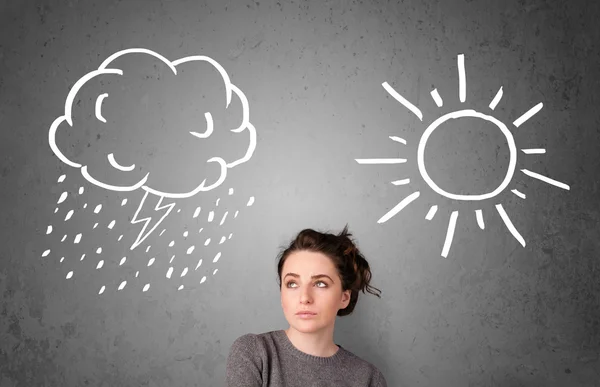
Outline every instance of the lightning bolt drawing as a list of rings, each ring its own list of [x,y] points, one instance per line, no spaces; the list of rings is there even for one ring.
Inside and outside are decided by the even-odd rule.
[[[175,202],[161,206],[162,201],[164,198],[163,196],[159,196],[158,202],[154,208],[154,211],[157,212],[161,210],[166,210],[162,216],[153,226],[150,230],[146,232],[146,230],[150,224],[152,220],[153,216],[148,216],[141,219],[137,219],[137,217],[144,204],[149,193],[150,192],[146,191],[137,209],[131,222],[133,224],[145,222],[137,238],[130,248],[132,250],[142,243],[156,228],[169,214],[175,205]]]

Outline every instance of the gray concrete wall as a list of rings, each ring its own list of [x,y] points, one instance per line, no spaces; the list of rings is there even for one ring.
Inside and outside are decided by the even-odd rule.
[[[373,268],[373,285],[382,290],[382,298],[361,294],[354,314],[337,320],[335,340],[381,369],[390,386],[600,386],[599,196],[599,7],[596,2],[528,1],[136,1],[3,1],[0,10],[1,249],[0,264],[0,386],[223,386],[226,357],[231,343],[241,334],[286,328],[276,282],[276,253],[296,232],[305,227],[338,231],[347,223]],[[208,186],[222,176],[219,162],[206,163],[213,156],[231,163],[246,154],[252,124],[256,130],[256,149],[248,161],[226,170],[226,179],[217,188],[185,198],[163,198],[162,205],[174,203],[171,213],[134,250],[130,250],[143,225],[131,220],[162,216],[166,210],[154,211],[159,196],[151,194],[135,218],[145,190],[110,190],[83,178],[81,165],[98,181],[130,187],[149,173],[145,186],[166,193],[189,192],[205,178]],[[65,120],[57,126],[56,143],[72,166],[52,152],[48,132],[64,113],[69,93],[80,78],[95,70],[111,55],[127,48],[146,48],[171,61],[194,55],[213,57],[248,100],[248,121],[243,121],[244,106],[235,92],[227,109],[225,82],[208,62],[180,63],[177,75],[162,60],[147,54],[126,55],[110,63],[123,74],[101,74],[84,83],[72,100],[72,126]],[[505,188],[492,198],[477,201],[446,198],[427,184],[418,168],[418,146],[427,128],[440,116],[471,108],[506,124],[508,138],[494,122],[472,117],[449,120],[430,133],[422,159],[429,177],[445,192],[476,196],[496,190],[512,167],[515,171]],[[384,81],[422,111],[422,121],[382,87]],[[377,221],[405,198],[417,191],[421,195],[384,223]],[[214,135],[202,140],[189,134],[206,130],[206,111],[213,113]],[[403,164],[359,164],[361,158],[406,158]],[[442,254],[453,211],[459,211],[446,258]],[[461,103],[458,55],[464,55],[465,101]],[[532,177],[521,170],[532,171],[568,185],[568,190]],[[513,122],[541,102],[544,107],[518,128]],[[496,207],[499,203],[525,246],[511,232]],[[136,165],[132,171],[118,171],[106,157],[112,153],[120,166]],[[109,93],[102,103],[103,124],[94,112],[100,94]],[[493,111],[489,105],[501,87],[504,94]],[[429,93],[435,88],[444,102],[439,108]],[[521,149],[544,148],[545,154],[527,154]],[[431,220],[424,219],[433,205],[439,209]],[[477,209],[481,209],[484,230],[477,224]],[[410,178],[405,186],[390,183]]]

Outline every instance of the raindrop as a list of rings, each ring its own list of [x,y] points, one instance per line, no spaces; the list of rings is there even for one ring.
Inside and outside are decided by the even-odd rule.
[[[239,213],[239,210],[236,210],[235,215],[234,213],[234,218],[238,218],[237,217]]]
[[[51,227],[53,226],[49,225],[47,227],[47,231],[46,233],[47,235],[51,233],[53,228]]]
[[[200,282],[200,284],[204,283],[206,279],[206,275],[205,277],[204,275]]]
[[[83,254],[82,255],[80,259],[81,262],[85,257],[85,253]]]
[[[221,256],[221,252],[218,252],[214,259],[213,258],[213,263],[216,263],[218,261]]]
[[[163,229],[159,235],[160,236],[164,235],[163,234],[166,230],[167,229]]]
[[[146,284],[143,289],[143,292],[145,292],[149,289],[150,285],[151,284]]]
[[[196,270],[199,268],[202,263],[202,259],[200,259],[195,269]]]
[[[65,221],[69,220],[72,216],[74,212],[73,210],[70,210],[67,214],[64,220]]]
[[[47,250],[46,250],[42,253],[42,257],[44,257],[48,256],[48,254],[52,251],[49,249]]]
[[[102,207],[102,204],[99,204],[95,207],[94,212],[94,213],[98,214],[100,211]]]
[[[127,198],[126,198],[122,200],[121,205],[122,206],[124,206],[127,202]]]
[[[123,257],[120,261],[120,262],[119,266],[123,265],[126,260],[126,257]]]
[[[232,195],[234,191],[234,189],[233,188],[229,188],[229,195]]]
[[[96,222],[93,227],[93,229],[97,228],[98,224],[97,222]]]
[[[66,279],[70,279],[73,275],[73,271],[71,271],[67,274]]]
[[[84,187],[83,186],[79,188],[79,195],[81,195],[84,191]]]
[[[103,267],[103,265],[104,261],[102,260],[100,261],[99,261],[97,266],[96,269],[99,269]]]
[[[200,228],[199,231],[199,233],[203,231],[203,228]]]
[[[210,211],[208,218],[208,222],[212,222],[212,221],[214,217],[214,211]]]
[[[174,254],[171,258],[169,263],[172,263],[173,259],[174,261],[175,256]]]
[[[64,242],[67,237],[66,233],[61,240],[61,242]]]
[[[206,239],[206,240],[204,244],[206,246],[208,246],[210,244],[211,238],[210,238]]]
[[[254,202],[254,197],[252,197],[254,196],[250,197],[249,202],[248,200],[247,206],[252,206],[252,205]]]
[[[215,269],[213,272],[213,277],[218,271],[218,269]]]
[[[182,290],[184,287],[184,285],[180,285],[178,289],[178,290]]]
[[[57,204],[63,203],[66,198],[68,194],[66,193],[68,192],[63,192],[59,198]]]
[[[233,234],[231,233],[230,232],[228,239],[231,239]]]
[[[105,288],[105,286],[102,286],[102,287],[99,292],[99,294],[102,294],[104,292]]]
[[[146,250],[146,253],[148,253],[151,247],[151,245],[149,245]]]
[[[100,254],[102,252],[102,248],[100,247],[98,247],[96,251],[97,254]]]
[[[228,214],[228,211],[226,211],[220,223],[220,225],[224,225],[223,224]]]
[[[80,232],[79,234],[77,234],[74,240],[74,243],[77,244],[80,242],[82,235]]]
[[[220,199],[219,197],[216,201],[215,205],[218,206],[219,204]]]
[[[169,244],[169,247],[173,247],[175,243],[173,239]]]
[[[181,277],[182,277],[186,275],[188,271],[188,267],[185,267],[181,275]]]
[[[171,275],[173,271],[173,267],[170,267],[168,270],[167,274],[166,275],[167,278],[171,278]]]
[[[58,183],[60,183],[64,181],[66,176],[64,173],[63,175],[61,175],[58,179]]]
[[[119,242],[123,237],[123,235],[121,234],[118,239]]]
[[[190,246],[192,247],[188,248],[187,253],[188,255],[192,253],[195,247],[196,246]]]
[[[87,203],[84,203],[83,208],[83,209],[87,208]]]
[[[137,278],[139,274],[139,271],[136,271],[136,273],[135,277]]]
[[[112,220],[107,227],[110,229],[111,229],[113,228],[115,224],[115,220]]]
[[[225,236],[222,236],[220,240],[219,244],[221,244],[225,242],[226,238]]]
[[[155,259],[154,257],[150,259],[147,266],[149,267],[150,266],[154,263]]]
[[[64,257],[61,257],[60,262],[62,263],[64,261]]]
[[[124,281],[119,285],[118,290],[122,290],[125,286],[127,282],[125,281]]]
[[[197,207],[193,215],[193,218],[196,218],[199,214],[201,210],[201,207]]]
[[[187,238],[188,234],[188,231],[185,231],[183,234],[183,236]]]
[[[54,213],[57,213],[59,209],[58,207],[56,208],[55,209]]]

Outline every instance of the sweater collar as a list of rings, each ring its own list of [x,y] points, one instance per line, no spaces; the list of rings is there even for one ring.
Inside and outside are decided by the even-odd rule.
[[[340,344],[334,343],[339,346],[338,350],[334,355],[326,357],[316,356],[308,354],[302,351],[295,347],[288,337],[284,330],[274,331],[275,336],[281,344],[288,352],[297,358],[307,361],[319,364],[334,364],[339,363],[344,355],[345,350]]]

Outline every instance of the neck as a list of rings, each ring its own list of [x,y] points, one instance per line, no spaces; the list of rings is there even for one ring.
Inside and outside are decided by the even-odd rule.
[[[285,332],[293,345],[299,350],[303,352],[314,356],[327,357],[335,355],[339,348],[333,341],[333,327],[309,333],[299,331],[290,326]]]

